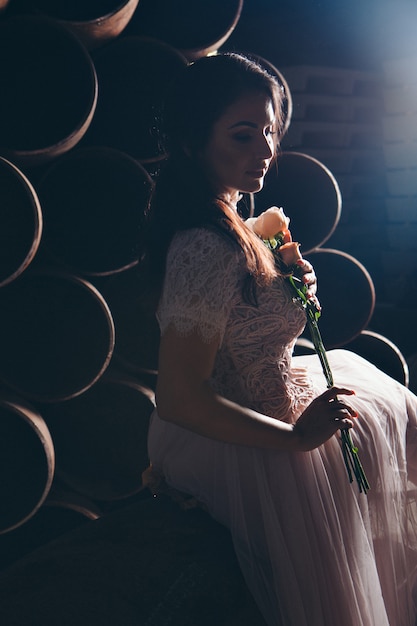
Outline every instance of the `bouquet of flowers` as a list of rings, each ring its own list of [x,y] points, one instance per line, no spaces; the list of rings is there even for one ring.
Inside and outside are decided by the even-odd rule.
[[[297,275],[299,267],[296,263],[302,259],[299,242],[293,242],[289,226],[290,219],[284,213],[283,208],[271,207],[256,218],[249,218],[246,223],[263,241],[266,246],[272,251],[278,266],[284,275],[288,276],[288,280],[294,290],[295,298],[305,310],[307,322],[313,343],[320,360],[328,389],[334,385],[332,374],[318,325],[318,320],[321,314],[315,300],[307,297],[307,287]],[[349,479],[352,483],[354,474],[360,491],[366,494],[370,487],[359,458],[358,448],[354,446],[349,429],[344,428],[340,430],[340,437],[342,452]]]

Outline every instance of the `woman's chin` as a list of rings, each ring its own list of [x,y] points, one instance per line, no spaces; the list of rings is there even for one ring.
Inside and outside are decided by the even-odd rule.
[[[262,190],[262,189],[264,185],[264,179],[262,178],[263,179],[258,179],[254,180],[251,184],[248,184],[246,190],[241,190],[245,193],[256,193]]]

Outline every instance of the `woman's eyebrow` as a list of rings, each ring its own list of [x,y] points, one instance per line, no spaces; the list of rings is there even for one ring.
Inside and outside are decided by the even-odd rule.
[[[248,126],[252,128],[258,128],[258,124],[257,124],[253,122],[243,120],[233,124],[228,128],[231,129],[241,126]]]
[[[231,129],[242,126],[247,126],[251,128],[257,129],[259,126],[259,124],[249,121],[243,120],[235,123],[228,127]],[[273,126],[275,122],[275,120],[271,120],[270,124],[268,125]]]

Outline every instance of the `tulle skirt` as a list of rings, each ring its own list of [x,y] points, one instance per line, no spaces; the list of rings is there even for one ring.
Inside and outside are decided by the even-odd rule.
[[[356,395],[348,399],[359,413],[352,434],[371,488],[367,495],[360,493],[355,482],[349,482],[337,435],[313,452],[301,453],[275,452],[217,442],[161,420],[155,412],[152,418],[149,435],[149,453],[153,466],[164,475],[168,484],[193,496],[206,506],[211,515],[230,529],[241,568],[250,589],[269,626],[415,626],[417,590],[417,398],[404,387],[355,354],[342,350],[332,350],[328,354],[336,385],[355,389]],[[318,358],[314,355],[294,357],[294,365],[306,367],[318,394],[325,390],[325,383]]]

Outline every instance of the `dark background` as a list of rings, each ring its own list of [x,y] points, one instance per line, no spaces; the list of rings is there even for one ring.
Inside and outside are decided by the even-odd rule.
[[[417,168],[417,3],[412,0],[245,0],[240,20],[223,49],[253,52],[273,63],[283,74],[289,85],[293,101],[293,116],[289,131],[282,144],[284,150],[295,150],[318,158],[336,176],[342,195],[342,215],[336,231],[324,246],[348,252],[365,265],[373,280],[376,291],[376,304],[369,328],[393,340],[407,357],[411,368],[417,346],[413,331],[417,298],[417,253]],[[310,94],[313,102],[321,96],[324,107],[308,117],[301,109],[310,95],[293,86],[291,78],[293,70],[301,67],[314,74],[314,67],[327,68],[334,81],[347,79],[353,71],[370,77],[373,82],[368,94],[374,101],[375,106],[368,119],[363,119],[363,133],[358,125],[355,138],[343,146],[312,142],[305,133],[301,140],[294,142],[294,130],[308,121],[312,129],[326,127],[331,130],[350,132],[357,120],[345,119],[335,109],[350,102],[354,105],[357,94],[338,94],[330,89]],[[387,96],[396,98],[398,109],[391,109],[387,104]],[[340,166],[340,159],[351,156],[350,168]],[[395,125],[401,136],[390,136]],[[404,179],[405,183],[399,187],[396,181]],[[370,123],[373,131],[367,136]]]
[[[369,271],[376,289],[375,309],[367,327],[396,343],[410,366],[410,389],[417,390],[417,334],[415,330],[415,310],[417,306],[417,0],[245,0],[237,26],[221,49],[255,53],[276,66],[288,82],[293,103],[293,118],[282,144],[284,152],[292,150],[318,158],[334,175],[342,194],[342,212],[338,226],[323,246],[352,255]],[[93,500],[73,511],[66,487],[63,493],[57,471],[56,492],[33,518],[18,528],[0,537],[0,568],[85,520],[99,508],[98,526],[88,524],[69,539],[35,554],[2,579],[1,608],[9,615],[8,625],[58,624],[137,624],[137,602],[142,601],[144,616],[154,609],[166,591],[168,600],[180,579],[189,587],[185,603],[175,603],[181,615],[177,624],[198,624],[189,608],[197,610],[199,626],[221,622],[210,617],[214,606],[220,616],[232,613],[228,626],[260,623],[252,615],[223,538],[202,526],[198,533],[164,506],[164,501],[139,495],[133,511],[119,512],[131,499],[107,502],[100,493],[91,493],[89,483],[74,490]],[[145,335],[155,355],[157,347],[146,323],[140,324],[130,298],[132,291],[128,271],[115,276],[117,307],[110,284],[104,293],[117,323],[116,351],[107,373],[138,377],[137,362],[124,360],[123,341],[135,349]],[[107,405],[90,414],[79,440],[86,441],[90,423],[100,422],[87,458],[93,465],[104,449],[105,469],[118,474],[112,463],[119,436],[125,453],[132,448],[136,468],[137,452],[133,446],[145,447],[145,437],[129,438],[130,412],[120,404],[119,420],[111,446],[106,446]],[[324,284],[322,270],[328,274],[331,301],[326,306],[336,303],[339,313],[322,316],[323,328],[329,318],[338,327],[354,319],[363,302],[355,280],[350,284],[326,263],[319,273],[319,286]],[[15,451],[25,450],[21,439],[3,429],[2,444],[16,466],[6,469],[8,476],[23,475]],[[52,427],[64,403],[38,404],[39,411]],[[0,492],[3,510],[25,499],[25,494],[14,488]],[[299,70],[307,77],[327,76],[328,80],[315,82],[315,89],[297,86],[294,78]],[[323,212],[315,194],[307,197],[307,207],[323,222]],[[10,13],[21,5],[33,7],[44,0],[10,0]],[[39,356],[24,348],[16,352],[19,363]],[[82,521],[63,518],[53,510],[81,513]],[[139,0],[139,13],[145,5],[152,11],[162,0]],[[87,348],[76,359],[73,370],[79,372],[86,359]],[[26,174],[36,186],[42,172],[28,169]],[[68,447],[81,472],[80,450]],[[193,27],[189,14],[180,16],[188,33]],[[195,0],[191,6],[211,7],[210,0]],[[29,316],[34,302],[25,302],[22,315]],[[400,136],[388,138],[387,131],[395,125]],[[392,186],[398,175],[404,179],[403,185]],[[56,343],[67,330],[58,328]],[[344,133],[346,142],[331,141]],[[88,392],[77,397],[88,404]],[[106,287],[105,280],[97,280],[98,289]],[[387,106],[387,92],[396,106]],[[140,475],[136,475],[137,489],[141,489]],[[385,364],[390,371],[392,352]],[[59,420],[64,429],[70,420]],[[407,57],[416,61],[401,65]],[[105,603],[107,591],[113,602]],[[56,429],[53,440],[58,451]],[[157,511],[146,508],[156,503]],[[0,53],[0,67],[6,65]],[[226,9],[232,0],[223,0]],[[88,619],[92,611],[97,620]],[[164,14],[155,17],[164,22]],[[57,119],[64,117],[59,109]]]
[[[238,47],[248,47],[251,51],[270,56],[272,61],[286,65],[299,64],[325,65],[363,69],[378,69],[384,60],[412,55],[417,53],[417,3],[412,0],[245,0],[240,20],[234,32],[226,45],[234,44]]]

